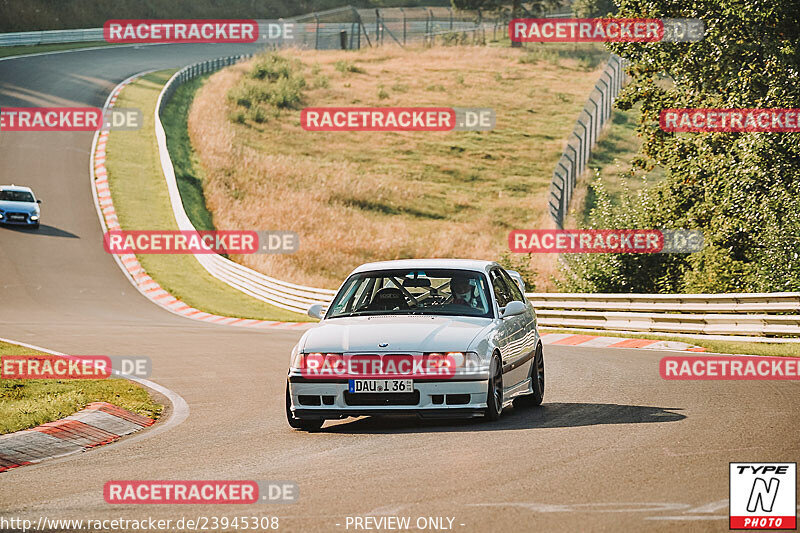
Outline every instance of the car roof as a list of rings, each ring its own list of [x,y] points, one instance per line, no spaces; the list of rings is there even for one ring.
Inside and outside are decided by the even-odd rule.
[[[0,185],[0,190],[10,191],[29,192],[33,192],[31,188],[23,186],[9,185]]]
[[[498,264],[492,261],[465,259],[404,259],[402,260],[397,260],[366,263],[356,268],[351,274],[372,271],[398,269],[434,269],[436,268],[470,270],[484,272],[490,267]]]

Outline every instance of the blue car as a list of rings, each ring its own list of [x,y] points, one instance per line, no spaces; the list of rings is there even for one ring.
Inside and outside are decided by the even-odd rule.
[[[40,222],[40,206],[41,200],[35,198],[32,190],[28,187],[9,185],[0,186],[0,223],[30,227],[35,229],[39,228]]]

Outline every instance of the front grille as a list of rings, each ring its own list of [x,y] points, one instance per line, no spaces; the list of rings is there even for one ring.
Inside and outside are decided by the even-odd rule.
[[[419,390],[412,393],[356,393],[344,392],[345,403],[349,406],[384,406],[407,405],[419,405],[420,395]]]

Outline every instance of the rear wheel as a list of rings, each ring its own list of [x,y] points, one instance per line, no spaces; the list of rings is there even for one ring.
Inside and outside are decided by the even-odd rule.
[[[545,389],[545,374],[542,347],[540,343],[537,347],[531,368],[531,384],[533,392],[524,396],[519,397],[514,400],[514,406],[527,407],[537,406],[542,403]]]
[[[502,416],[503,402],[503,390],[502,367],[499,356],[494,354],[491,361],[490,368],[490,374],[487,395],[487,406],[484,417],[488,420],[497,420]]]
[[[286,414],[288,423],[293,428],[308,431],[315,431],[320,430],[324,423],[324,419],[320,418],[299,418],[295,417],[291,410],[291,400],[288,381],[286,387]]]

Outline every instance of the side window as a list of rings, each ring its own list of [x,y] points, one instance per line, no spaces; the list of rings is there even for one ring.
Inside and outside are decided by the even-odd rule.
[[[370,302],[372,294],[372,289],[375,283],[374,279],[370,278],[368,279],[361,279],[359,286],[356,289],[355,293],[350,301],[351,305],[355,304],[353,309],[347,309],[346,312],[358,311]]]
[[[501,308],[505,307],[512,299],[510,291],[506,283],[497,269],[495,269],[490,272],[490,277],[492,284],[493,290],[499,306]]]
[[[502,270],[502,275],[511,292],[512,300],[515,301],[525,302],[522,292],[517,284],[505,270]]]

